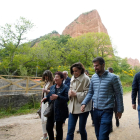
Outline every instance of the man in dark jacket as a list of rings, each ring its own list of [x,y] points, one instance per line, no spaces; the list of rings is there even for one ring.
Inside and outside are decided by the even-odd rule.
[[[63,71],[64,78],[63,83],[65,85],[67,85],[68,89],[70,88],[70,84],[71,78],[68,77],[68,71]],[[63,125],[65,125],[65,119],[63,122]]]
[[[137,91],[138,93],[138,109],[137,107],[138,111],[139,123],[139,129],[140,127],[140,72],[136,73],[136,74],[133,81],[132,86],[132,108],[136,110],[136,103]]]
[[[71,78],[68,77],[68,71],[63,71],[64,79],[63,84],[67,85],[69,89],[70,85]]]
[[[119,119],[116,117],[117,113],[117,102],[115,97],[115,104],[114,109],[113,109],[115,113],[116,125],[118,128],[119,126]],[[110,73],[113,73],[114,71],[112,67],[109,67],[108,70]],[[113,132],[113,124],[111,124],[110,132]],[[115,96],[115,95],[114,94],[114,96]]]

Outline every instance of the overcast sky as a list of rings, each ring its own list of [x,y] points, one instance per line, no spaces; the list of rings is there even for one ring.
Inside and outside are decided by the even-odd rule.
[[[95,9],[97,10],[100,16],[102,21],[108,32],[108,33],[112,40],[113,47],[116,47],[119,56],[123,58],[130,57],[134,59],[136,58],[140,61],[140,23],[140,0],[1,0],[0,5],[0,26],[4,26],[7,23],[13,23],[21,16],[31,21],[36,25],[28,35],[28,39],[34,39],[49,33],[54,30],[58,31],[60,35],[67,25],[68,25],[81,14]]]

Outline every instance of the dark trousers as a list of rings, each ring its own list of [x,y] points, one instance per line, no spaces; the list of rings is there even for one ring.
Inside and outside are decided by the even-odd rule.
[[[91,116],[92,124],[94,124],[94,118],[93,120],[94,112],[92,107],[92,110],[90,112]]]
[[[93,99],[92,102],[92,108],[90,112],[92,121],[92,124],[94,124],[94,119],[93,118],[94,114],[93,105]]]
[[[139,129],[140,127],[140,106],[139,104],[137,108],[138,112],[139,124]]]
[[[47,120],[46,130],[47,130],[49,136],[49,140],[54,140],[54,134],[53,130],[54,124],[54,118],[52,117],[48,117]],[[56,136],[56,140],[62,140],[63,138],[63,121],[56,121],[56,131],[57,135]]]
[[[119,124],[119,119],[116,117],[117,113],[117,102],[115,97],[115,105],[113,109],[114,113],[115,113],[116,125],[118,128]],[[114,131],[113,130],[113,122],[111,122],[110,132]]]

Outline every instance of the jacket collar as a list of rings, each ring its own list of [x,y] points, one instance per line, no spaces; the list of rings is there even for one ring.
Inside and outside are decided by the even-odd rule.
[[[108,74],[110,72],[106,70],[105,71],[100,77],[96,72],[96,76],[97,74],[100,78],[101,77]]]
[[[65,80],[65,81],[68,80],[68,75],[66,79]]]
[[[63,85],[63,81],[60,87],[61,88],[62,88],[64,84]],[[56,89],[56,84],[54,85],[55,87]]]
[[[77,80],[81,82],[82,82],[85,76],[85,72],[84,74],[82,74],[77,78],[74,77],[74,75],[72,76],[71,81],[72,82],[75,80]]]

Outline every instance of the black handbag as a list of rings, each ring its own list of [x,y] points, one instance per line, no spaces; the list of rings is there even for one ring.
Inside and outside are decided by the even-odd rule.
[[[43,114],[45,117],[51,117],[53,115],[54,107],[54,102],[53,100],[45,110]]]
[[[41,107],[37,112],[40,118],[41,118]]]

